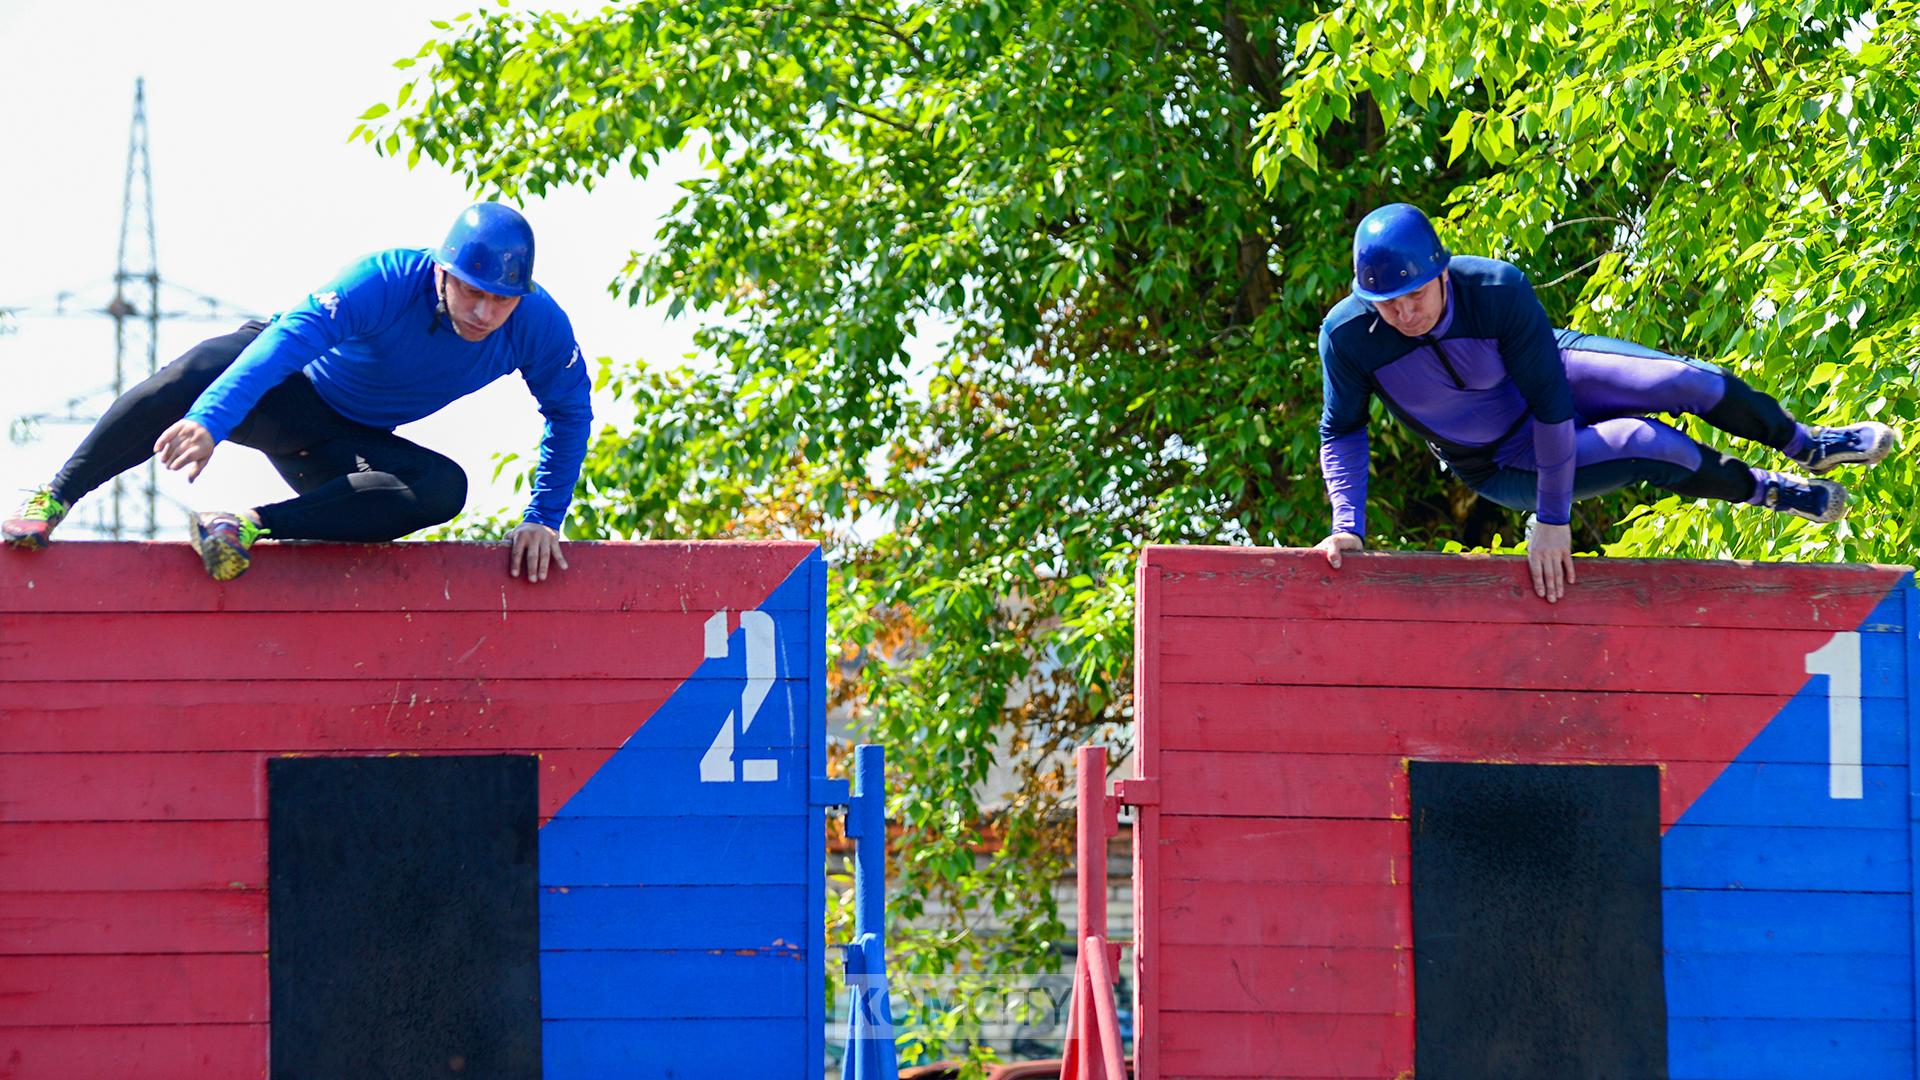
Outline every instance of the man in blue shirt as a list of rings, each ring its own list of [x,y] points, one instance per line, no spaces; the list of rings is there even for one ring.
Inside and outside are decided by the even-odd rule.
[[[566,314],[532,279],[534,240],[525,218],[508,206],[483,202],[463,212],[437,250],[392,249],[363,258],[292,310],[203,343],[122,397],[109,409],[51,483],[33,494],[2,527],[7,544],[41,548],[77,499],[152,455],[194,480],[223,440],[261,449],[298,495],[292,499],[234,513],[192,514],[189,538],[213,578],[227,581],[246,571],[256,538],[381,542],[447,521],[464,507],[467,479],[459,464],[393,433],[394,427],[423,417],[513,371],[521,373],[546,419],[529,508],[511,535],[510,574],[543,581],[551,565],[566,568],[559,537],[587,445],[591,415],[589,377]]]
[[[1363,547],[1368,466],[1366,427],[1370,398],[1377,395],[1394,415],[1426,440],[1443,463],[1479,494],[1502,506],[1534,512],[1527,553],[1537,595],[1555,603],[1575,579],[1569,526],[1571,502],[1642,481],[1684,495],[1757,505],[1820,522],[1837,521],[1846,514],[1846,490],[1833,481],[1756,468],[1704,445],[1645,413],[1691,413],[1722,431],[1775,449],[1817,474],[1845,464],[1875,464],[1898,447],[1897,432],[1875,421],[1830,428],[1799,425],[1776,401],[1720,368],[1621,341],[1554,329],[1523,272],[1499,260],[1451,256],[1421,210],[1394,203],[1369,213],[1355,233],[1353,293],[1332,308],[1319,333],[1324,385],[1320,459],[1333,509],[1333,532],[1318,545],[1337,569],[1342,553]]]

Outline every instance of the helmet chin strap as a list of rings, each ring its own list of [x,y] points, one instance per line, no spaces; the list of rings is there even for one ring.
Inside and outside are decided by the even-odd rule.
[[[436,279],[437,302],[434,321],[430,333],[439,329],[441,318],[446,318],[451,327],[451,320],[446,299],[445,270],[438,270],[435,275]]]

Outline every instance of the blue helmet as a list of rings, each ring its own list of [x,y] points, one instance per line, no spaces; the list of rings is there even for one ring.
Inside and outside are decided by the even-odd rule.
[[[1420,209],[1404,202],[1380,207],[1367,215],[1357,228],[1354,241],[1354,267],[1353,294],[1364,301],[1384,301],[1410,293],[1438,277],[1448,264],[1451,256],[1439,239],[1433,225]]]
[[[500,296],[524,296],[532,291],[534,241],[531,227],[519,212],[499,203],[478,203],[463,211],[434,255],[434,262],[469,285]]]

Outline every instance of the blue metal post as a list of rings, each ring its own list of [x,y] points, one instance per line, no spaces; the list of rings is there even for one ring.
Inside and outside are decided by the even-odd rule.
[[[886,877],[885,847],[886,833],[884,777],[885,773],[884,747],[865,743],[855,749],[855,774],[856,788],[848,812],[848,835],[856,840],[855,857],[856,938],[872,934],[884,942]],[[871,959],[884,970],[884,952]]]
[[[854,771],[856,790],[850,801],[847,816],[847,835],[855,844],[855,941],[847,947],[847,977],[850,999],[847,1054],[843,1060],[843,1080],[896,1080],[898,1070],[885,958],[886,827],[883,747],[867,744],[855,748]]]

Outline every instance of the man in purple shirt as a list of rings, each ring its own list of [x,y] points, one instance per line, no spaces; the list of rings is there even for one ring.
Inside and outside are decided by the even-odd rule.
[[[1816,428],[1798,423],[1773,399],[1716,366],[1661,353],[1632,343],[1553,328],[1524,273],[1501,260],[1450,255],[1424,213],[1408,204],[1390,204],[1367,215],[1355,233],[1353,293],[1331,309],[1319,338],[1324,384],[1321,462],[1333,510],[1332,533],[1317,546],[1337,569],[1343,552],[1363,548],[1368,467],[1368,401],[1376,394],[1394,415],[1425,439],[1442,462],[1479,494],[1503,506],[1533,512],[1527,557],[1537,595],[1555,603],[1575,578],[1569,525],[1571,502],[1641,481],[1686,496],[1757,505],[1820,522],[1839,521],[1846,513],[1846,490],[1833,481],[1756,468],[1698,442],[1646,413],[1692,413],[1720,430],[1776,449],[1818,475],[1844,464],[1877,464],[1898,446],[1897,432],[1878,422]]]

